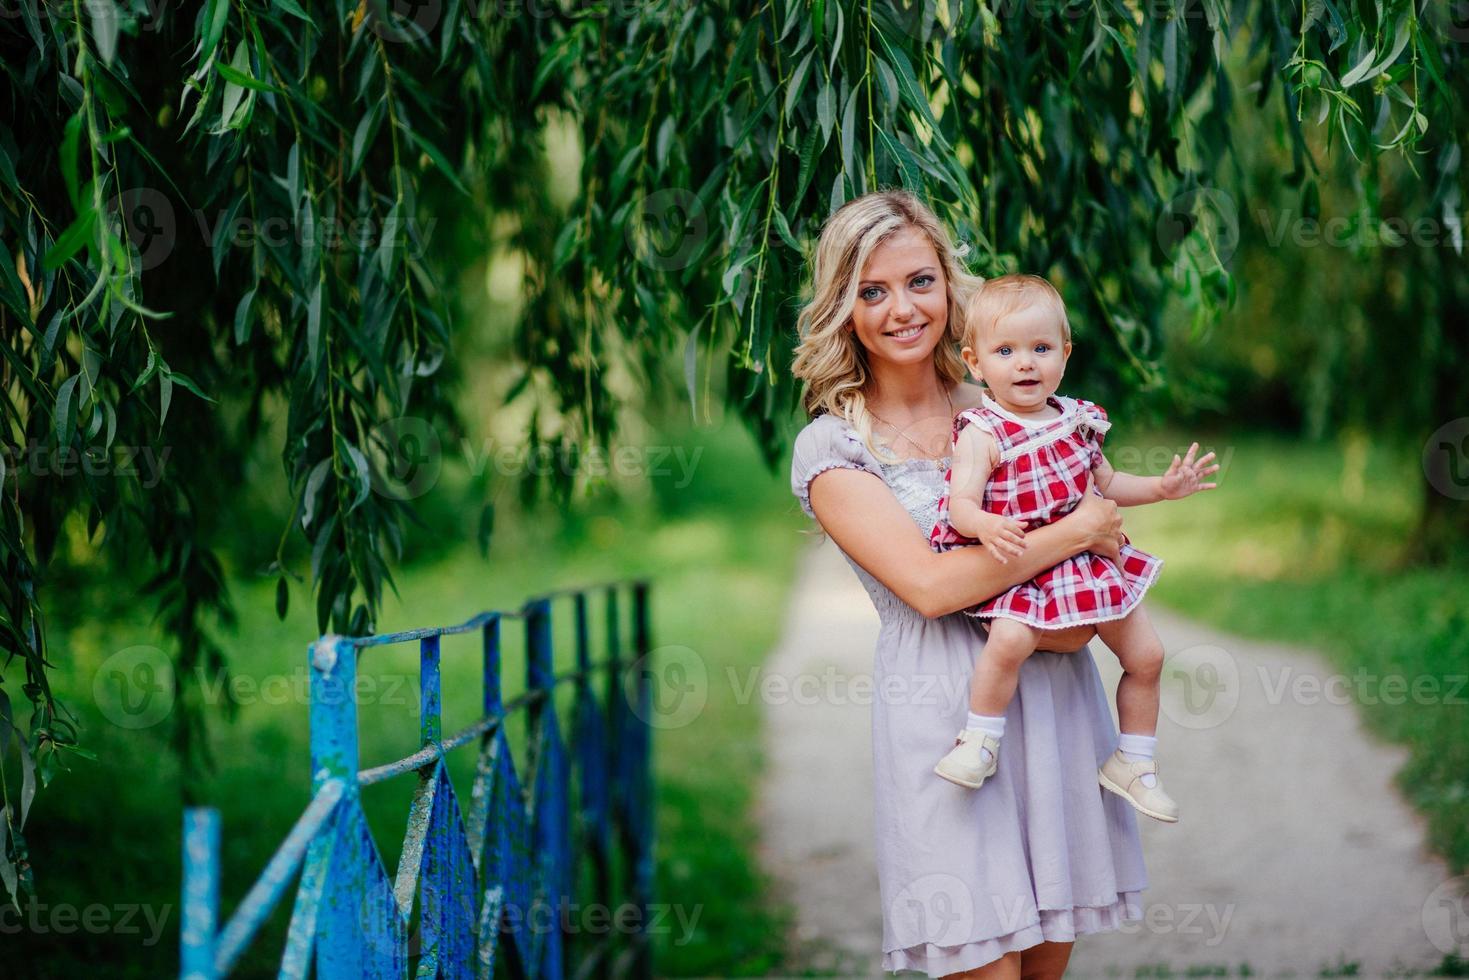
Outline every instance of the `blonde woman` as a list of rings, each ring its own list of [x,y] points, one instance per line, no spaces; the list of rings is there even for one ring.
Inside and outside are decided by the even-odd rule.
[[[811,302],[801,311],[794,373],[805,382],[804,405],[812,420],[797,437],[792,464],[792,491],[849,560],[883,620],[874,661],[873,737],[877,863],[884,918],[883,965],[888,971],[917,970],[933,977],[1060,978],[1077,935],[1117,928],[1147,884],[1134,813],[1126,803],[1098,787],[1097,768],[1115,750],[1118,736],[1095,664],[1086,646],[1095,626],[1047,635],[1056,652],[1040,650],[1021,665],[1017,690],[1004,715],[1006,751],[988,793],[972,793],[934,776],[931,760],[951,745],[968,712],[968,681],[986,632],[961,610],[987,600],[1084,550],[1117,557],[1123,538],[1115,504],[1092,494],[1068,516],[1027,534],[1022,553],[1003,564],[981,547],[935,553],[928,544],[948,460],[953,415],[980,404],[980,388],[965,383],[957,342],[967,299],[979,282],[964,271],[949,236],[926,205],[907,192],[880,192],[856,198],[832,214],[823,229],[814,259]]]

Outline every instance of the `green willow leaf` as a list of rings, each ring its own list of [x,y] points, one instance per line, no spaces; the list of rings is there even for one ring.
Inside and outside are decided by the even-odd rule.
[[[63,233],[46,253],[43,259],[43,267],[47,272],[57,270],[82,249],[92,243],[97,217],[96,211],[89,207],[81,213]]]

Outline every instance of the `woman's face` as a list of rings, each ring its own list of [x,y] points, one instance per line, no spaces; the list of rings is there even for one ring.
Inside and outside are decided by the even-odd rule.
[[[948,315],[948,293],[942,265],[931,241],[920,230],[910,227],[895,233],[873,251],[860,275],[857,294],[851,318],[852,327],[869,357],[903,365],[931,359],[935,348],[945,335]]]

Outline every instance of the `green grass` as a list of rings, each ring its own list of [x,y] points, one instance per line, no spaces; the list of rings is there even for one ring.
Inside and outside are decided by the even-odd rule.
[[[692,485],[680,488],[655,479],[652,492],[618,504],[593,504],[572,517],[549,511],[498,530],[487,562],[471,543],[396,575],[402,600],[389,597],[380,631],[457,622],[485,608],[513,608],[529,595],[564,586],[641,575],[652,579],[652,642],[661,657],[703,668],[708,701],[686,724],[655,733],[657,901],[673,907],[655,941],[658,971],[665,975],[762,974],[779,966],[790,916],[756,866],[752,800],[761,763],[759,706],[737,703],[729,678],[760,664],[778,634],[804,522],[781,479],[764,475],[745,436],[726,430],[676,434],[670,438],[704,449]],[[6,960],[27,963],[27,976],[81,976],[105,963],[108,975],[154,977],[176,973],[180,836],[179,769],[167,750],[168,720],[140,731],[122,729],[107,719],[117,714],[104,663],[117,651],[140,644],[167,648],[141,607],[101,619],[84,606],[50,611],[58,691],[83,720],[85,745],[99,754],[98,763],[78,762],[38,796],[27,827],[42,903],[41,932],[26,926],[5,938]],[[297,589],[285,623],[274,617],[272,583],[235,579],[239,632],[226,638],[232,672],[249,695],[234,722],[214,724],[212,745],[217,764],[206,798],[223,813],[223,915],[228,916],[308,801],[307,706],[288,694],[281,678],[304,677],[306,650],[316,631],[305,595]],[[360,750],[364,768],[409,754],[417,741],[417,651],[413,645],[364,653],[361,675],[375,678],[377,695],[362,706]],[[443,641],[444,731],[449,734],[479,716],[478,638],[472,634]],[[414,780],[402,777],[362,792],[369,821],[390,877],[396,867]],[[238,976],[274,976],[293,890],[254,944]],[[507,622],[503,649],[506,697],[522,688],[524,650],[519,628]],[[58,907],[109,909],[108,928],[62,932],[69,920],[51,918]],[[467,746],[452,756],[451,775],[462,802],[468,799],[475,750]],[[571,665],[569,602],[555,612],[558,668]],[[158,936],[118,929],[125,907],[151,909]],[[522,767],[523,726],[513,719],[508,728]],[[602,631],[594,627],[594,659],[605,655]],[[563,730],[569,730],[568,697],[560,697]],[[103,583],[101,590],[129,589],[125,583]],[[103,697],[92,697],[100,669]]]
[[[1430,569],[1403,565],[1403,548],[1418,514],[1423,477],[1416,451],[1400,451],[1358,439],[1317,444],[1257,435],[1233,435],[1203,443],[1226,461],[1217,489],[1187,499],[1123,511],[1129,537],[1165,556],[1167,565],[1154,592],[1161,603],[1238,635],[1309,645],[1321,651],[1348,680],[1367,726],[1383,738],[1407,746],[1410,758],[1397,777],[1402,792],[1427,818],[1430,844],[1460,873],[1469,865],[1469,601],[1469,565]],[[1133,461],[1147,458],[1147,446],[1186,448],[1190,437],[1167,433],[1133,438]],[[1418,684],[1422,697],[1402,696],[1382,682],[1399,676],[1409,692]],[[1109,456],[1115,460],[1124,446],[1109,442]]]

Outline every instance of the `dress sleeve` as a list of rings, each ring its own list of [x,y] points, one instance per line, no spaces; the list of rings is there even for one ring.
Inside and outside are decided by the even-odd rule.
[[[1079,400],[1079,406],[1082,416],[1080,425],[1088,436],[1088,445],[1091,451],[1091,468],[1094,469],[1102,462],[1105,433],[1112,427],[1108,414],[1102,406],[1086,400]]]
[[[819,474],[834,468],[861,470],[882,476],[878,463],[853,430],[841,419],[831,415],[823,415],[813,420],[798,434],[794,444],[791,469],[791,487],[807,517],[814,517],[810,502],[809,489],[811,481]]]

